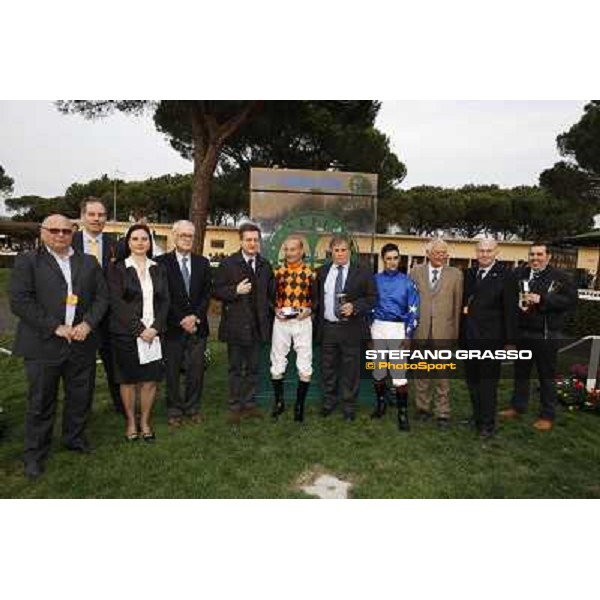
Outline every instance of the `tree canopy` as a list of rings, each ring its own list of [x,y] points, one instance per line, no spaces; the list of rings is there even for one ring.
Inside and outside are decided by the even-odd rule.
[[[14,180],[6,174],[4,169],[0,164],[0,197],[5,197],[12,193],[13,190]]]
[[[381,103],[372,101],[162,101],[155,102],[135,101],[61,101],[57,103],[58,109],[67,114],[81,114],[87,118],[103,117],[116,110],[139,115],[145,110],[153,111],[154,124],[167,138],[172,147],[186,158],[193,160],[192,185],[188,216],[197,226],[196,249],[202,248],[205,228],[211,214],[211,201],[225,192],[222,188],[214,197],[211,193],[215,173],[224,177],[221,181],[229,192],[235,192],[232,202],[239,206],[241,185],[247,186],[249,166],[278,166],[300,168],[323,169],[335,164],[344,169],[379,173],[380,179],[380,196],[384,197],[392,192],[405,176],[406,168],[390,150],[388,138],[373,126]],[[213,210],[213,219],[219,213]]]

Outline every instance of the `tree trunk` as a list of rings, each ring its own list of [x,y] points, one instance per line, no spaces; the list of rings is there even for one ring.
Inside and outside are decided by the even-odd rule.
[[[194,149],[193,153],[194,167],[192,179],[192,196],[189,212],[189,218],[194,224],[196,228],[194,251],[202,255],[209,211],[208,207],[213,175],[218,162],[220,152],[226,140],[240,128],[262,104],[262,101],[250,101],[240,112],[221,124],[217,122],[215,115],[209,112],[204,102],[195,103],[191,106],[190,111]]]
[[[204,244],[207,222],[209,201],[213,174],[217,164],[219,152],[219,148],[215,142],[204,145],[203,141],[194,139],[194,170],[192,180],[192,197],[189,212],[189,220],[193,222],[196,228],[194,251],[203,255]]]

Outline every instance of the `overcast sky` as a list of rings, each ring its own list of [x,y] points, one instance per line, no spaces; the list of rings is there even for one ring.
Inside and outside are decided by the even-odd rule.
[[[469,183],[494,183],[504,187],[536,184],[540,172],[558,160],[555,137],[580,119],[585,101],[384,101],[376,125],[390,137],[392,148],[406,165],[409,171],[402,188],[425,184],[454,187]],[[119,114],[97,121],[88,121],[79,116],[61,115],[51,102],[31,101],[0,101],[0,164],[15,181],[14,196],[29,195],[52,196],[61,195],[72,182],[83,182],[106,173],[111,175],[118,169],[120,178],[130,180],[171,173],[191,173],[191,163],[182,159],[155,129],[150,116],[130,117]]]

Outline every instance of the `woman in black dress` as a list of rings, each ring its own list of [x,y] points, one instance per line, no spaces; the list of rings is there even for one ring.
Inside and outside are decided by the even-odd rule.
[[[157,389],[157,382],[163,378],[163,362],[159,336],[165,331],[169,302],[168,284],[164,266],[153,261],[150,229],[145,224],[135,224],[128,231],[125,238],[125,258],[114,264],[109,270],[108,277],[111,304],[110,329],[115,365],[115,379],[120,385],[120,392],[127,422],[125,436],[128,441],[135,441],[141,436],[144,441],[155,441],[155,435],[151,426],[151,415]],[[138,431],[135,415],[136,386],[139,390],[141,414]],[[139,358],[149,354],[143,361]]]

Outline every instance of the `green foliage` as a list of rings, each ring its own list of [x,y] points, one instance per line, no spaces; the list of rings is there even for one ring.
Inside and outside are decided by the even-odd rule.
[[[600,335],[600,302],[588,300],[579,300],[576,307],[575,311],[569,314],[565,322],[565,334],[571,337],[578,338],[590,335]]]
[[[555,197],[549,190],[534,186],[522,186],[504,189],[494,185],[466,185],[457,189],[428,186],[418,186],[405,190],[394,191],[391,195],[380,202],[378,232],[397,226],[402,232],[417,235],[429,235],[442,231],[457,236],[470,238],[482,234],[502,239],[556,238],[583,232],[589,229],[595,209],[590,203],[576,202],[572,199]]]
[[[557,138],[557,145],[562,155],[573,157],[581,168],[600,177],[600,100],[594,100],[585,105],[583,117],[566,132],[561,134]]]
[[[8,195],[12,193],[13,189],[14,179],[8,176],[3,168],[0,164],[0,198]]]
[[[327,471],[353,481],[352,497],[362,498],[600,498],[600,464],[596,432],[599,417],[560,410],[554,432],[539,435],[531,426],[534,415],[503,426],[496,442],[481,443],[469,429],[457,426],[448,431],[440,431],[433,425],[414,422],[410,434],[399,434],[392,411],[380,422],[368,418],[369,407],[362,405],[356,423],[344,423],[339,414],[324,420],[318,416],[318,402],[309,403],[306,422],[300,426],[293,422],[289,411],[277,422],[245,422],[237,429],[225,424],[227,385],[225,345],[211,342],[214,364],[208,371],[204,396],[205,424],[168,432],[164,410],[164,389],[160,390],[155,413],[156,445],[127,445],[123,440],[123,419],[113,413],[102,369],[98,367],[98,386],[88,433],[97,450],[90,458],[63,450],[58,443],[60,424],[56,427],[55,443],[46,474],[38,482],[30,483],[23,477],[21,460],[26,387],[21,360],[0,356],[0,377],[3,383],[2,402],[7,412],[7,432],[0,449],[3,476],[0,496],[7,498],[306,498],[296,485],[299,477],[313,470]],[[466,417],[471,412],[464,383],[453,380],[451,397],[455,419]],[[501,381],[500,400],[503,407],[510,394],[510,381]]]

